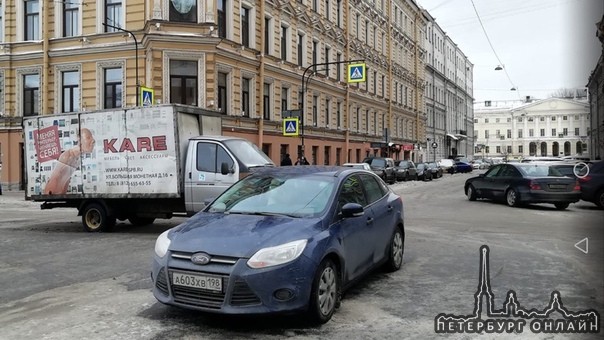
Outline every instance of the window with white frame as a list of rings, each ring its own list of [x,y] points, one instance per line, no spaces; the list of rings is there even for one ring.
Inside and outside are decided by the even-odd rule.
[[[325,55],[325,63],[329,63],[330,61],[330,55],[331,51],[330,47],[326,46],[324,51]],[[325,65],[325,74],[328,78],[330,75],[329,65]]]
[[[247,78],[243,77],[245,78],[242,78],[241,91],[242,94],[241,103],[242,116],[250,117],[250,103],[251,83],[251,79]]]
[[[35,74],[23,74],[22,79],[23,89],[22,87],[23,101],[22,100],[23,105],[22,110],[23,116],[30,116],[39,115],[40,97],[40,74],[39,73]]]
[[[283,111],[288,110],[289,104],[289,88],[285,87],[282,87],[281,92],[281,110]]]
[[[247,7],[242,6],[241,9],[241,45],[245,47],[251,47],[251,38],[253,30],[251,25],[252,23],[252,9]]]
[[[104,23],[112,26],[119,27],[123,27],[124,25],[123,5],[122,0],[104,0]],[[104,31],[107,32],[118,32],[119,30],[113,27],[105,26]]]
[[[269,16],[265,15],[264,21],[265,25],[263,35],[264,33],[264,52],[267,56],[268,55],[272,54],[273,50],[273,46],[274,46],[272,42],[273,41],[274,33],[273,18]]]
[[[331,117],[330,116],[330,112],[331,100],[328,98],[326,98],[325,101],[325,126],[328,127],[330,126],[330,121]]]
[[[123,106],[123,79],[124,75],[122,67],[108,67],[103,69],[103,109],[114,108],[119,108]]]
[[[24,41],[39,40],[40,38],[40,5],[39,0],[24,0]]]
[[[313,95],[312,110],[312,114],[313,126],[317,126],[318,120],[318,100],[319,100],[317,95]]]
[[[187,60],[180,60],[172,59],[169,61],[170,73],[170,103],[173,103],[189,105],[197,105],[197,92],[198,76],[197,69],[198,65],[197,61]]]
[[[270,120],[271,118],[271,84],[269,83],[264,83],[263,86],[263,119],[266,120]]]
[[[280,47],[281,51],[281,59],[286,62],[289,58],[290,50],[289,26],[286,24],[282,24],[281,27]]]
[[[222,38],[227,38],[228,33],[228,27],[227,20],[228,14],[227,12],[229,8],[228,4],[228,0],[217,0],[217,15],[218,13],[217,20],[218,32],[218,36]]]
[[[341,113],[342,103],[338,101],[337,104],[336,118],[337,122],[337,128],[340,129],[342,125],[341,121],[342,117],[342,111]]]
[[[171,0],[169,6],[169,20],[176,22],[186,22],[197,23],[197,9],[198,7],[197,0]]]
[[[218,100],[217,104],[218,109],[222,114],[227,115],[229,110],[228,111],[229,96],[228,77],[228,73],[219,71],[217,75],[218,79],[217,80],[217,98]]]
[[[304,33],[300,32],[298,32],[297,51],[297,62],[298,66],[302,66],[304,65],[305,47],[305,37]]]
[[[75,112],[80,110],[80,74],[79,70],[70,70],[61,72],[61,88],[62,92],[61,103],[61,112]]]
[[[65,1],[67,2],[63,2],[62,25],[62,37],[69,37],[76,36],[80,35],[80,7],[78,2],[69,2]]]

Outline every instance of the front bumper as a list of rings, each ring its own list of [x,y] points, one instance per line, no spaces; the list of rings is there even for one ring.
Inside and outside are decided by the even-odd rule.
[[[303,310],[307,309],[313,280],[317,264],[303,255],[292,262],[283,265],[262,269],[250,269],[246,263],[247,259],[235,259],[233,264],[215,263],[204,265],[197,265],[186,259],[174,258],[170,252],[163,258],[154,256],[152,271],[153,293],[157,300],[168,305],[214,313],[227,314],[256,314],[290,312]],[[172,279],[174,271],[192,274],[219,276],[222,281],[222,291],[218,292],[174,285]],[[291,296],[285,300],[276,296],[278,290],[290,292]]]

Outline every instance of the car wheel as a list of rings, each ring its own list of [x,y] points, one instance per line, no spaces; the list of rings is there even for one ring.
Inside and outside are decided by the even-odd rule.
[[[604,209],[604,189],[601,189],[596,195],[595,199],[595,203],[600,209]]]
[[[386,264],[386,271],[393,272],[399,270],[402,266],[403,262],[404,248],[404,235],[401,229],[397,227],[390,242],[388,260]]]
[[[330,320],[334,313],[340,297],[340,282],[338,270],[332,260],[325,259],[319,267],[314,279],[310,297],[309,316],[315,322],[321,324],[325,323]]]
[[[569,203],[556,203],[554,204],[556,208],[556,209],[560,210],[564,210],[569,207]]]
[[[146,218],[148,217],[131,216],[133,217],[129,217],[128,219],[132,225],[138,226],[149,225],[153,223],[155,219],[155,218],[150,217]]]
[[[519,204],[519,195],[516,189],[512,188],[511,188],[507,190],[506,195],[506,202],[508,206],[513,207],[517,207]]]
[[[115,217],[109,216],[104,206],[100,204],[96,203],[91,203],[84,208],[82,214],[82,222],[85,230],[89,232],[103,232],[110,231],[115,225],[116,221]]]
[[[466,190],[466,194],[468,198],[468,200],[473,201],[475,201],[477,198],[476,192],[474,186],[470,184],[467,188]]]

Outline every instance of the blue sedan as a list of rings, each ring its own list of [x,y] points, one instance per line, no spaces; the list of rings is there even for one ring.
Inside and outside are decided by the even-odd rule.
[[[157,300],[165,304],[208,312],[228,314],[254,314],[288,312],[304,312],[312,322],[326,323],[339,305],[342,292],[356,280],[380,265],[391,271],[399,270],[403,264],[404,243],[403,202],[378,176],[369,171],[354,168],[305,166],[301,167],[284,167],[261,170],[243,179],[227,190],[205,209],[184,223],[161,234],[156,241],[152,270],[153,293]]]

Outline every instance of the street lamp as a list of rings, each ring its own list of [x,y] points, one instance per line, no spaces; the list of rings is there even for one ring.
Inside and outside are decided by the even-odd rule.
[[[497,65],[495,68],[496,72],[497,71],[503,70],[503,67],[501,65]]]
[[[138,41],[134,33],[130,31],[117,26],[112,25],[104,23],[102,23],[105,27],[109,27],[129,34],[134,39],[135,45],[135,67],[136,89],[136,107],[140,106],[139,105],[139,79],[138,68],[139,70],[138,61]]]

